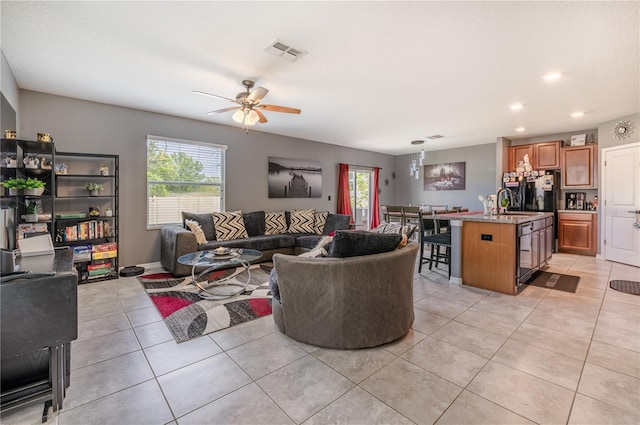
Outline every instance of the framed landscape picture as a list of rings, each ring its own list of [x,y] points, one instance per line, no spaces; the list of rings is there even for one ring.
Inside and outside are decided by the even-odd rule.
[[[300,198],[304,197],[319,198],[322,194],[322,164],[318,161],[291,159],[275,157],[269,157],[268,185],[268,198]]]
[[[453,163],[446,163],[427,165],[424,166],[424,191],[449,190],[465,190],[465,172],[466,162],[455,162]]]

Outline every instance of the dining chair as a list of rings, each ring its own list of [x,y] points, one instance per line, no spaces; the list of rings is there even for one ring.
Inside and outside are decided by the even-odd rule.
[[[400,206],[386,206],[386,214],[385,221],[390,222],[398,222],[402,224],[403,222],[403,214],[402,207]]]
[[[431,205],[431,211],[437,213],[448,212],[448,205]]]
[[[413,224],[417,226],[419,223],[419,219],[420,207],[416,206],[403,206],[402,209],[404,224],[405,225],[409,224]]]

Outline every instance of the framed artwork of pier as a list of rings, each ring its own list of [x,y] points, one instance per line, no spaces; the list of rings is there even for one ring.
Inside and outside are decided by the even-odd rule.
[[[466,162],[455,162],[453,163],[446,163],[427,165],[424,166],[423,180],[425,191],[450,190],[465,190],[465,174]]]
[[[282,158],[278,157],[268,157],[268,198],[305,198],[305,197],[318,198],[322,196],[322,164],[318,161]]]

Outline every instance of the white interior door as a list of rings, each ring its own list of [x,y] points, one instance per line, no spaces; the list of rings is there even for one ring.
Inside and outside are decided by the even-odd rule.
[[[604,239],[604,259],[636,266],[640,266],[640,227],[636,224],[640,210],[640,142],[613,148],[603,149],[603,199],[600,205],[603,211]]]

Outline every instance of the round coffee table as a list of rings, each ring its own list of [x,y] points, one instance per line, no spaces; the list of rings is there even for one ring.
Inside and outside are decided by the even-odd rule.
[[[177,259],[180,264],[192,266],[192,282],[199,290],[198,295],[204,299],[223,299],[235,296],[239,294],[245,290],[250,281],[250,263],[262,257],[262,252],[251,249],[230,248],[228,252],[221,255],[212,250],[199,251],[183,255]],[[247,282],[230,281],[235,275],[228,276],[224,278],[202,284],[198,282],[202,277],[216,270],[230,267],[233,266],[239,266],[244,267],[247,273]],[[207,285],[206,289],[203,285]]]

